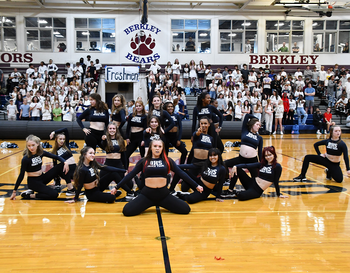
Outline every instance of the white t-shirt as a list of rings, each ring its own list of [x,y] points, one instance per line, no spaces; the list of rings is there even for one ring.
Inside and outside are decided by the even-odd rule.
[[[13,104],[14,105],[9,104],[8,106],[7,104],[7,108],[8,114],[9,116],[13,116],[16,115],[17,111],[17,106]]]
[[[31,112],[32,112],[31,116],[34,117],[40,117],[40,112],[39,108],[42,108],[42,106],[40,102],[38,103],[32,103],[30,104],[30,108],[33,108]]]

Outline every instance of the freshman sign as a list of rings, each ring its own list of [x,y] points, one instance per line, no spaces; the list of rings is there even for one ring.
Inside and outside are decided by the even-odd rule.
[[[106,82],[138,82],[139,80],[139,67],[135,66],[130,66],[125,67],[121,66],[106,66],[105,69],[105,73],[106,79],[105,77]]]

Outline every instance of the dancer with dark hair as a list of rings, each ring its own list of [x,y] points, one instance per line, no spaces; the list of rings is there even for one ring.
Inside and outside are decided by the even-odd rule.
[[[168,133],[175,125],[175,124],[169,113],[161,108],[161,98],[157,95],[155,95],[152,100],[152,103],[148,113],[148,121],[153,116],[154,116],[158,117],[161,123],[161,127],[163,128],[164,132],[164,134]],[[165,121],[168,120],[169,122],[169,124],[166,128],[165,125]]]
[[[149,153],[148,152],[149,146],[152,140],[163,140],[161,141],[165,142],[164,136],[164,132],[161,126],[160,120],[157,116],[153,116],[149,118],[148,123],[148,127],[144,130],[143,135],[143,140],[141,145],[144,146],[145,150],[145,154]]]
[[[123,131],[122,133],[122,128],[124,125],[126,121],[126,101],[124,96],[120,94],[116,94],[112,99],[112,110],[111,108],[112,116],[112,120],[117,123],[116,124],[119,131],[123,138],[124,138]]]

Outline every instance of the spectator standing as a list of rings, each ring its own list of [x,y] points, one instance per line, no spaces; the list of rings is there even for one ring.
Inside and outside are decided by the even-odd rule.
[[[310,82],[309,81],[308,86],[305,90],[305,109],[306,113],[308,113],[308,109],[310,109],[310,113],[311,115],[313,114],[314,98],[315,94],[315,90],[312,86],[312,83]]]
[[[20,107],[20,114],[19,119],[22,120],[29,120],[30,116],[30,104],[29,106],[27,98],[25,98],[23,99],[23,103]]]
[[[7,110],[8,120],[11,121],[16,121],[16,116],[18,112],[17,110],[17,106],[15,105],[14,104],[14,100],[12,99],[11,98],[9,106],[8,104],[7,106]]]
[[[52,116],[51,115],[51,106],[49,101],[47,99],[44,103],[44,105],[42,111],[42,120],[45,121],[51,121]]]
[[[56,102],[54,107],[52,111],[53,117],[53,121],[62,121],[62,109],[60,107],[59,103]]]
[[[32,103],[30,105],[31,117],[33,121],[39,121],[41,113],[42,105],[39,101],[38,97],[36,96],[35,95],[32,99]]]

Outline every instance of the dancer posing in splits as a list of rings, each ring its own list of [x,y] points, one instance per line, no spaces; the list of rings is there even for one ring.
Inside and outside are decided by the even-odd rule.
[[[125,143],[118,129],[116,124],[113,122],[108,125],[106,135],[102,136],[101,148],[106,151],[106,160],[104,165],[124,170],[120,173],[116,173],[117,179],[116,183],[121,180],[124,176],[125,170],[126,172],[127,160],[125,154]],[[123,188],[127,193],[126,198],[127,200],[132,199],[137,195],[131,190],[133,188],[133,184],[130,180],[130,183],[124,185]],[[102,192],[108,188],[110,181],[106,180],[100,182],[99,188]],[[108,172],[101,168],[101,178],[108,174]],[[118,192],[118,197],[121,192]]]
[[[215,186],[216,194],[216,201],[222,202],[224,201],[221,197],[222,190],[223,184],[225,180],[226,174],[226,167],[225,167],[222,159],[221,152],[216,148],[211,148],[208,153],[208,158],[203,166],[200,174],[201,176],[200,178],[194,177],[190,174],[191,178],[204,188],[201,193],[195,190],[190,195],[179,192],[176,193],[176,196],[185,201],[191,204],[199,202],[205,200],[211,193]],[[188,169],[197,168],[197,166],[190,164],[178,165],[182,169]],[[187,183],[183,181],[182,183]]]
[[[213,146],[213,137],[208,134],[208,130],[210,125],[209,117],[203,116],[200,120],[200,126],[197,131],[193,135],[193,159],[191,163],[196,167],[188,170],[190,174],[195,177],[201,172],[204,165],[208,157],[208,152]],[[175,188],[181,177],[175,174],[171,183],[170,191],[174,191]],[[188,184],[184,183],[181,186],[181,190],[185,192],[189,190]]]
[[[170,194],[170,192],[167,187],[167,176],[170,171],[174,172],[193,187],[197,189],[197,191],[202,192],[203,188],[190,178],[185,172],[180,169],[172,159],[166,156],[164,144],[162,140],[153,140],[151,143],[146,157],[139,161],[131,172],[123,178],[123,180],[119,182],[113,193],[125,183],[134,177],[138,172],[143,172],[145,180],[145,185],[137,197],[124,206],[123,213],[126,216],[134,216],[139,214],[148,208],[154,206],[160,206],[174,213],[181,214],[187,214],[190,212],[190,208],[188,204]]]
[[[15,200],[16,196],[17,190],[23,179],[26,171],[27,173],[27,186],[33,191],[28,191],[22,192],[21,197],[24,199],[45,199],[43,200],[57,199],[58,195],[58,192],[52,188],[46,185],[52,180],[59,175],[62,175],[67,184],[71,182],[70,178],[67,174],[69,170],[69,166],[62,157],[44,151],[40,143],[42,141],[37,136],[29,135],[26,139],[26,147],[23,153],[23,157],[21,163],[21,169],[12,194],[9,200]],[[60,161],[61,163],[55,166],[45,173],[42,170],[42,157],[46,157]]]
[[[119,94],[116,94],[112,99],[113,104],[112,107],[111,111],[112,113],[112,120],[115,121],[118,129],[123,138],[126,137],[123,135],[122,128],[126,121],[126,101],[123,95]]]
[[[148,113],[148,122],[151,117],[155,116],[159,118],[161,126],[163,129],[165,134],[169,132],[175,125],[175,124],[169,113],[161,108],[161,98],[157,95],[156,95],[153,97],[152,104]],[[165,121],[168,120],[169,122],[169,126],[165,127]]]
[[[148,122],[148,128],[145,129],[143,133],[143,140],[141,145],[144,146],[145,150],[145,154],[149,153],[148,152],[149,146],[152,140],[161,140],[164,142],[165,142],[164,137],[164,132],[161,126],[161,124],[159,118],[156,116],[151,116]]]
[[[232,169],[232,173],[239,178],[241,183],[245,190],[243,191],[238,191],[234,190],[234,193],[237,198],[242,201],[258,198],[262,195],[265,190],[273,184],[275,188],[277,196],[281,198],[288,198],[288,196],[280,194],[279,181],[282,171],[282,167],[277,161],[277,157],[274,146],[270,146],[263,149],[262,156],[260,162],[252,163],[247,163],[239,164],[235,165]],[[249,177],[243,169],[248,167],[248,169],[255,168],[259,170],[257,177]]]
[[[167,111],[171,116],[175,124],[175,125],[169,132],[165,134],[166,142],[165,144],[166,146],[165,150],[168,155],[169,145],[170,143],[175,148],[181,153],[180,164],[184,164],[186,160],[187,154],[188,153],[186,147],[185,143],[181,141],[182,137],[182,120],[179,114],[175,114],[174,111],[174,105],[172,102],[168,102],[164,105],[163,109]],[[165,124],[166,128],[170,125],[170,121],[166,119]]]
[[[259,162],[259,158],[261,160],[263,141],[262,137],[258,134],[261,124],[259,120],[254,116],[250,114],[246,114],[242,124],[241,137],[241,144],[239,156],[235,158],[226,160],[224,164],[228,167],[232,167],[235,165],[242,163],[254,163]],[[228,197],[233,197],[234,195],[233,190],[236,184],[238,176],[231,172],[232,176],[230,183],[229,189],[223,192],[223,196]],[[252,177],[258,176],[258,172],[256,167],[250,167],[249,171]]]
[[[96,93],[92,93],[89,97],[90,101],[90,105],[88,109],[87,109],[77,118],[77,122],[84,132],[85,134],[85,141],[86,145],[95,149],[97,144],[98,146],[101,142],[101,138],[104,133],[105,128],[108,126],[109,120],[109,114],[107,105],[102,101],[100,95]],[[90,128],[85,128],[82,122],[83,119],[90,122]]]
[[[125,172],[125,170],[108,166],[104,166],[99,164],[95,159],[95,151],[92,147],[86,146],[81,150],[78,164],[76,170],[74,174],[74,184],[76,188],[76,194],[74,199],[66,201],[68,203],[73,203],[79,200],[79,195],[83,187],[85,188],[85,194],[89,201],[99,202],[106,203],[112,203],[115,201],[117,192],[114,188],[110,193],[103,193],[103,185],[109,184],[110,182],[114,181],[118,184],[120,176],[119,176],[118,172]],[[98,170],[103,170],[107,172],[104,176],[100,176]]]
[[[349,162],[347,145],[341,140],[341,128],[338,126],[334,126],[330,128],[330,138],[315,143],[314,145],[317,155],[306,155],[304,158],[302,167],[301,174],[293,179],[294,181],[299,182],[306,181],[306,175],[310,162],[318,164],[326,167],[326,179],[330,180],[333,178],[336,182],[341,183],[343,180],[343,173],[340,167],[341,154],[343,154],[345,165],[346,165],[347,175],[350,175],[350,169]],[[326,146],[326,152],[322,155],[319,149],[319,146],[324,146],[322,145]]]

